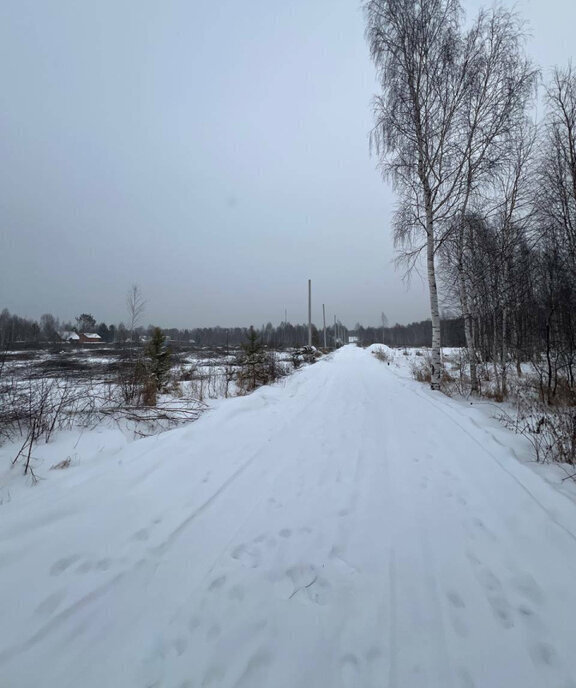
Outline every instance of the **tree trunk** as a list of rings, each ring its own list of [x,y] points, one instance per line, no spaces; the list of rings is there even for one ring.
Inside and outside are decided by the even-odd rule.
[[[497,313],[494,309],[492,316],[493,331],[492,336],[492,360],[495,379],[496,386],[497,390],[501,393],[500,379],[498,365],[499,353],[498,340],[497,336],[498,334],[498,330]]]
[[[547,372],[547,379],[546,400],[549,406],[552,404],[552,372],[551,349],[551,313],[547,319],[546,328],[546,350]]]
[[[431,206],[428,202],[426,205],[427,235],[427,267],[430,304],[432,327],[432,353],[431,387],[434,391],[440,389],[442,374],[441,347],[441,330],[437,287],[435,269],[435,250],[434,231]]]
[[[501,389],[503,398],[507,398],[507,359],[508,355],[507,338],[507,310],[504,306],[502,314],[502,338],[501,355],[502,359],[501,364]]]
[[[459,283],[459,290],[464,327],[466,346],[468,351],[470,372],[470,385],[472,394],[477,394],[479,390],[478,381],[476,355],[473,338],[472,324],[472,320],[468,303],[461,252],[458,263]],[[462,251],[462,247],[458,250]]]

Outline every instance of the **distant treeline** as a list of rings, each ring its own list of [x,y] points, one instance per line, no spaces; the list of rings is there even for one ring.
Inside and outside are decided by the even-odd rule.
[[[62,322],[51,314],[45,314],[38,321],[21,317],[11,313],[5,308],[0,314],[0,347],[4,349],[12,347],[60,343],[62,334],[70,331],[97,333],[101,338],[103,343],[123,344],[132,341],[140,341],[151,336],[154,326],[136,327],[131,331],[124,323],[114,324],[98,323],[91,314],[83,314],[77,317],[74,322]],[[229,328],[217,326],[201,328],[163,328],[162,331],[171,343],[201,347],[236,347],[245,342],[249,327],[237,327]],[[305,346],[308,342],[308,326],[304,324],[294,324],[286,322],[274,327],[271,322],[256,329],[264,345],[274,348]],[[338,346],[348,342],[349,330],[339,322],[327,328],[326,343],[328,347]],[[312,325],[312,339],[315,346],[322,347],[324,343],[323,331]]]
[[[61,322],[51,314],[45,314],[38,321],[17,316],[4,309],[0,314],[0,346],[4,349],[21,345],[37,345],[61,342],[61,333],[73,331],[86,331],[98,333],[104,343],[124,344],[133,340],[139,341],[151,335],[153,326],[134,328],[133,334],[124,323],[114,324],[98,323],[90,314],[83,314],[76,319],[75,323]],[[425,346],[431,343],[431,324],[429,320],[404,325],[397,324],[392,327],[364,327],[358,324],[352,332],[340,322],[327,326],[326,343],[330,349],[355,340],[362,345],[384,343],[390,346]],[[245,341],[249,327],[237,327],[229,328],[216,326],[201,328],[163,328],[163,334],[174,344],[190,345],[200,347],[237,347]],[[308,325],[284,322],[275,327],[270,323],[256,328],[263,344],[272,348],[299,347],[308,344]],[[464,335],[462,318],[443,320],[443,346],[464,346]],[[312,325],[312,345],[324,347],[324,335],[322,329]]]
[[[391,327],[364,327],[357,324],[355,333],[359,343],[364,346],[376,343],[382,343],[392,347],[409,347],[430,346],[432,338],[432,327],[430,319],[405,325],[397,324]],[[453,347],[460,347],[465,345],[464,325],[462,318],[450,318],[441,320],[442,346]]]

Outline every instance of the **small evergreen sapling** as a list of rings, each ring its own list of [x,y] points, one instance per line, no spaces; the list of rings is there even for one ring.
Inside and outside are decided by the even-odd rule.
[[[171,366],[171,355],[170,351],[166,346],[166,338],[159,327],[155,327],[150,340],[147,344],[145,351],[146,362],[148,374],[148,384],[146,385],[145,396],[149,405],[155,404],[157,394],[163,390],[167,384]]]
[[[241,367],[238,377],[238,386],[241,391],[245,392],[249,392],[263,385],[268,384],[276,380],[285,373],[278,364],[274,356],[266,350],[256,330],[251,326],[246,335],[246,340],[242,345],[242,352],[239,363]]]

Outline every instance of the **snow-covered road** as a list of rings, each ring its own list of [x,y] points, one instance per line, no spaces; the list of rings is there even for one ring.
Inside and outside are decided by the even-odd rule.
[[[57,485],[42,485],[0,508],[0,687],[6,688],[198,688],[205,686],[252,688],[575,688],[576,676],[576,506],[521,463],[472,410],[399,375],[366,351],[347,346],[333,356],[299,372],[282,384],[224,403],[191,426],[135,443],[89,467],[70,468]]]

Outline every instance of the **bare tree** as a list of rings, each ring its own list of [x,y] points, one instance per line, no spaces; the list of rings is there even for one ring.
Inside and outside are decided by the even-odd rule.
[[[458,0],[369,0],[365,6],[367,21],[367,37],[383,93],[375,99],[376,124],[370,140],[380,156],[382,171],[391,178],[400,196],[400,206],[395,217],[395,239],[398,244],[413,248],[415,237],[424,232],[426,243],[407,253],[413,258],[425,247],[432,328],[432,389],[439,389],[442,374],[440,319],[435,259],[440,238],[439,229],[453,216],[466,159],[462,152],[458,135],[469,86],[470,57],[460,29],[461,9]]]
[[[464,271],[464,253],[467,241],[465,231],[473,225],[466,222],[466,216],[472,205],[477,209],[484,201],[484,186],[498,179],[498,169],[504,168],[504,178],[519,180],[518,174],[510,175],[511,170],[518,172],[518,150],[516,138],[525,144],[526,130],[525,122],[527,106],[534,91],[537,72],[524,54],[522,42],[523,28],[518,16],[501,7],[488,12],[480,12],[466,39],[470,59],[469,84],[462,114],[461,126],[462,148],[466,160],[460,193],[459,207],[449,252],[457,267],[458,289],[470,365],[471,392],[479,392],[472,327],[472,318]],[[516,196],[504,194],[504,203],[516,207]],[[512,226],[507,220],[506,227]]]
[[[546,123],[546,131],[539,178],[539,211],[543,225],[558,233],[566,247],[574,271],[576,267],[576,71],[570,66],[565,69],[556,69],[553,76],[552,83],[547,90],[548,117]]]
[[[400,208],[395,217],[395,236],[397,243],[404,246],[409,269],[425,247],[432,323],[432,388],[438,388],[441,379],[440,334],[436,258],[441,247],[458,268],[459,292],[471,362],[472,388],[477,388],[470,313],[463,270],[465,242],[466,214],[481,195],[481,187],[506,158],[510,132],[522,122],[537,74],[522,51],[522,26],[516,15],[501,9],[480,13],[467,32],[460,26],[461,8],[459,0],[370,0],[366,5],[368,24],[367,34],[383,93],[376,100],[376,125],[371,139],[381,157],[383,171],[391,177],[400,195]],[[419,240],[423,230],[426,240],[424,245]]]
[[[141,290],[137,284],[133,284],[130,288],[127,297],[127,305],[129,317],[129,324],[130,340],[134,342],[134,333],[136,328],[139,324],[142,315],[145,309],[146,302],[143,297]]]
[[[51,314],[43,314],[40,319],[40,325],[42,337],[47,341],[52,342],[58,340],[58,334],[59,324],[56,318]]]

